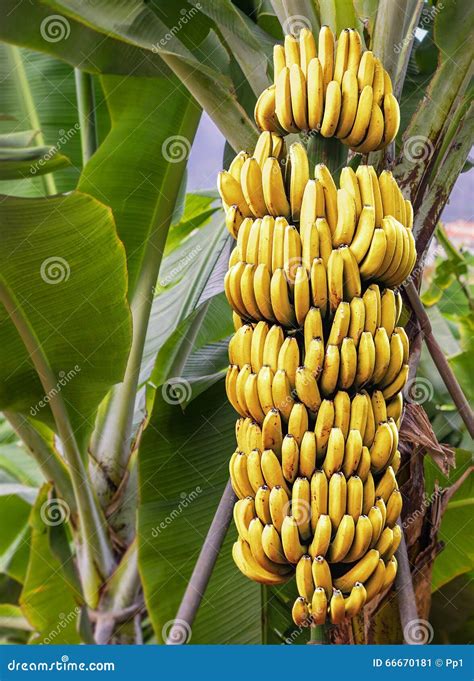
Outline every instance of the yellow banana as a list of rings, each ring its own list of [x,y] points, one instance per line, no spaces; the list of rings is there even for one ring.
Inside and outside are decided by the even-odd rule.
[[[376,389],[372,394],[371,398],[375,421],[377,425],[383,422],[387,421],[388,416],[386,404],[381,391]]]
[[[344,297],[343,290],[343,278],[344,262],[342,252],[339,250],[333,250],[329,258],[327,269],[328,289],[330,308],[331,312],[335,313],[337,307]]]
[[[350,71],[346,71],[342,79],[341,88],[341,108],[338,125],[336,129],[335,136],[341,139],[346,139],[352,129],[357,115],[358,99],[358,87],[356,75]]]
[[[258,449],[254,449],[248,454],[247,459],[247,472],[249,480],[255,494],[256,494],[259,488],[265,485],[265,481],[262,474],[260,462],[261,458],[260,452]]]
[[[352,338],[356,346],[358,345],[361,335],[364,330],[365,322],[365,307],[364,300],[360,297],[353,297],[350,302],[350,322],[347,335]]]
[[[253,498],[247,497],[243,499],[240,499],[234,504],[233,513],[234,522],[236,526],[239,535],[243,540],[248,540],[248,529],[251,522],[255,517],[255,504]]]
[[[286,327],[291,327],[295,325],[296,321],[295,313],[290,301],[289,286],[283,269],[276,269],[271,278],[270,292],[271,300],[271,307],[276,318],[279,323]]]
[[[354,539],[350,549],[344,557],[343,562],[352,563],[361,559],[365,554],[369,548],[372,538],[372,525],[367,515],[360,515],[355,526],[355,530]]]
[[[370,279],[376,277],[384,258],[387,245],[387,239],[384,230],[380,228],[375,228],[370,246],[368,251],[360,266],[360,276],[365,279]]]
[[[240,182],[245,199],[252,212],[255,217],[263,217],[267,212],[266,206],[263,193],[262,180],[262,171],[256,159],[252,157],[246,160],[242,166]]]
[[[318,461],[322,460],[326,452],[329,438],[331,430],[333,427],[335,415],[333,400],[324,399],[322,402],[316,418],[315,431],[317,446],[317,457]]]
[[[238,262],[227,271],[224,280],[224,287],[226,298],[231,306],[242,318],[246,318],[248,315],[243,303],[240,288],[240,281],[246,264],[242,262]]]
[[[395,219],[391,216],[388,216],[382,219],[382,228],[385,232],[387,240],[387,247],[385,253],[385,255],[379,270],[378,275],[385,282],[385,273],[394,268],[393,262],[398,262],[399,255],[396,252],[398,243],[397,238],[398,225]],[[395,256],[397,260],[393,260]]]
[[[307,314],[310,308],[310,284],[307,269],[302,265],[297,267],[294,282],[294,307],[296,319],[299,326],[303,326]]]
[[[357,475],[361,478],[361,480],[365,483],[370,472],[370,467],[371,463],[370,456],[370,452],[367,446],[363,446],[359,464],[356,471]]]
[[[311,514],[310,491],[310,483],[308,479],[304,477],[297,477],[293,485],[292,494],[291,511],[298,527],[299,534],[303,541],[307,541],[311,535]]]
[[[265,89],[258,98],[256,104],[254,111],[254,118],[260,130],[273,132],[277,131],[285,133],[276,116],[276,85],[272,85]]]
[[[290,506],[289,496],[285,490],[280,486],[276,486],[270,491],[269,504],[269,509],[271,518],[271,522],[278,533],[281,533],[281,528],[284,517],[289,514]]]
[[[225,212],[225,223],[228,230],[235,240],[237,239],[240,228],[243,222],[244,218],[242,214],[237,205],[230,205]]]
[[[333,474],[341,469],[344,459],[345,446],[344,437],[341,429],[337,428],[332,428],[330,432],[327,447],[327,451],[322,468],[329,480]]]
[[[300,66],[306,77],[310,61],[317,56],[317,49],[315,39],[311,30],[307,28],[302,28],[299,35]]]
[[[262,362],[265,365],[270,367],[273,373],[277,372],[278,364],[278,358],[281,347],[284,341],[284,334],[282,328],[277,325],[272,325],[269,330],[265,339]]]
[[[340,34],[337,41],[335,57],[334,72],[333,79],[341,83],[345,72],[349,53],[349,39],[350,33],[349,29],[344,29]]]
[[[381,193],[380,189],[379,182],[376,172],[373,166],[368,166],[368,170],[371,177],[373,193],[374,197],[375,219],[375,223],[377,227],[380,227],[383,216],[384,218],[384,213]]]
[[[403,396],[401,392],[399,392],[391,400],[386,406],[386,410],[387,418],[393,418],[395,422],[399,421],[401,417],[403,408]]]
[[[301,543],[298,530],[298,526],[296,520],[293,516],[286,516],[283,520],[281,531],[281,538],[284,554],[288,561],[293,564],[297,564],[302,555],[306,554],[306,547]]]
[[[247,577],[255,581],[263,584],[272,585],[282,584],[288,580],[290,573],[283,575],[278,575],[271,573],[260,566],[254,559],[247,542],[240,539],[233,544],[232,555],[234,561],[241,572]]]
[[[390,496],[387,503],[387,509],[386,524],[390,527],[394,528],[398,518],[400,516],[403,504],[401,492],[397,489],[395,489]]]
[[[304,341],[305,351],[308,352],[310,342],[315,338],[323,338],[323,328],[320,308],[316,307],[312,307],[307,314],[304,325]]]
[[[325,214],[327,222],[329,225],[331,233],[334,233],[337,222],[337,189],[329,169],[323,164],[317,164],[315,168],[315,178],[322,184],[325,203]]]
[[[307,97],[306,78],[304,72],[298,64],[293,64],[290,69],[290,90],[292,113],[292,117],[296,127],[300,130],[308,130],[307,109]]]
[[[256,265],[250,264],[246,264],[242,273],[240,281],[241,295],[244,306],[247,312],[247,316],[255,320],[260,318],[260,311],[257,304],[254,289],[254,276],[256,268]]]
[[[366,426],[363,437],[363,442],[364,446],[369,447],[372,445],[375,436],[376,426],[375,418],[372,406],[371,399],[367,391],[363,390],[362,392],[366,398],[367,408],[367,415]]]
[[[306,407],[301,403],[295,403],[292,408],[288,422],[288,433],[292,435],[296,440],[299,447],[300,445],[304,434],[308,429],[308,415]]]
[[[372,85],[374,93],[374,101],[379,107],[383,101],[384,89],[384,70],[382,64],[378,58],[374,57],[374,72]]]
[[[403,349],[403,363],[408,363],[409,355],[409,341],[408,336],[404,328],[405,327],[397,326],[394,330],[399,337],[402,343]]]
[[[385,527],[376,545],[375,544],[375,548],[379,553],[381,558],[385,560],[389,553],[391,549],[393,542],[393,530],[389,527]]]
[[[305,365],[312,373],[316,379],[318,379],[322,371],[324,360],[324,343],[320,337],[315,337],[310,340],[305,357]]]
[[[280,126],[287,132],[296,132],[296,128],[293,119],[291,104],[290,70],[287,65],[286,67],[282,68],[275,80],[275,115]]]
[[[311,478],[310,486],[311,496],[311,526],[313,533],[315,530],[320,516],[327,516],[328,510],[328,481],[325,473],[321,470],[315,470]],[[331,532],[331,524],[329,521],[329,536]]]
[[[331,539],[332,526],[331,521],[328,515],[320,515],[316,523],[313,538],[308,550],[309,553],[313,559],[319,556],[324,557],[328,551]]]
[[[358,84],[359,90],[362,91],[365,86],[372,86],[374,77],[375,69],[375,61],[373,53],[370,51],[364,51],[361,57],[357,74]]]
[[[397,313],[396,296],[392,289],[386,288],[381,295],[381,324],[386,331],[389,338],[394,331],[397,319]]]
[[[278,369],[284,369],[290,383],[291,388],[294,389],[295,383],[296,370],[300,364],[300,353],[297,339],[293,336],[288,336],[284,341],[279,351],[277,366]]]
[[[390,349],[390,340],[384,327],[380,327],[376,331],[374,339],[375,349],[375,365],[371,381],[375,385],[379,384],[386,372],[389,365],[391,356]]]
[[[242,452],[238,452],[233,462],[233,473],[239,489],[247,496],[254,497],[254,492],[248,477],[247,466],[247,455]]]
[[[312,562],[312,578],[314,587],[323,589],[327,596],[329,598],[332,593],[332,578],[329,564],[323,556],[319,555],[314,558]]]
[[[361,210],[363,206],[369,206],[375,209],[375,200],[371,170],[372,166],[361,164],[358,167],[355,173],[361,199]]]
[[[299,476],[305,477],[311,480],[316,467],[316,438],[314,432],[306,429],[301,439],[299,453],[299,468],[298,472]]]
[[[284,48],[285,62],[287,67],[290,67],[294,64],[300,65],[300,57],[299,44],[297,39],[292,35],[285,35],[284,42]]]
[[[334,56],[335,42],[334,35],[330,27],[325,25],[321,27],[319,34],[318,51],[318,55],[321,65],[323,76],[324,89],[326,90],[333,77],[334,65]]]
[[[245,431],[245,447],[243,451],[247,454],[249,454],[255,449],[262,450],[262,432],[260,427],[258,423],[249,419],[248,424]]]
[[[275,527],[271,524],[264,527],[262,533],[262,545],[265,555],[273,562],[279,564],[287,565],[288,563],[284,554],[281,538]]]
[[[324,89],[323,74],[320,62],[318,58],[313,58],[309,64],[307,74],[307,93],[308,115],[308,125],[310,130],[319,130],[323,116],[324,106]]]
[[[284,183],[280,165],[277,159],[273,157],[268,157],[264,163],[262,171],[262,183],[265,202],[270,215],[288,217],[290,213],[290,206],[286,196]]]
[[[337,386],[340,364],[340,352],[337,345],[326,345],[325,354],[322,372],[320,378],[320,389],[322,394],[326,397],[335,392]]]
[[[257,375],[257,389],[259,401],[263,412],[265,414],[265,418],[274,408],[272,391],[273,377],[273,372],[269,366],[262,366]]]
[[[371,206],[364,205],[361,212],[354,237],[349,247],[355,259],[358,264],[362,262],[368,253],[372,243],[375,229],[375,212],[373,207]]]
[[[350,479],[357,471],[361,459],[363,446],[361,434],[359,430],[350,430],[347,437],[345,445],[345,454],[342,469],[345,476]]]
[[[400,111],[398,103],[395,97],[391,92],[384,95],[383,101],[384,121],[385,127],[382,141],[379,147],[384,148],[394,140],[398,132],[400,124]]]
[[[371,380],[374,371],[375,363],[375,346],[374,339],[371,333],[365,330],[361,335],[358,348],[357,369],[355,380],[355,386],[357,389],[366,384]]]
[[[267,485],[262,485],[257,491],[255,495],[255,510],[257,515],[261,521],[264,525],[271,524],[272,521],[270,511],[270,506],[269,502],[270,496],[270,490]]]
[[[329,609],[330,619],[332,624],[339,624],[343,622],[345,617],[345,600],[340,590],[336,589],[333,589],[333,593],[329,605]]]
[[[226,207],[235,205],[244,217],[248,217],[252,214],[246,201],[239,181],[228,171],[222,171],[218,173],[217,187],[222,200]]]
[[[379,558],[379,552],[374,549],[370,549],[357,563],[342,576],[333,580],[335,587],[345,593],[349,593],[357,582],[365,583],[368,580],[375,570],[378,564]]]
[[[253,157],[257,162],[261,169],[262,168],[265,160],[270,156],[273,156],[273,146],[272,133],[268,131],[265,131],[260,134],[254,149]]]
[[[386,505],[393,491],[398,488],[396,479],[395,474],[392,467],[388,465],[388,467],[380,479],[376,486],[375,492],[376,496],[382,498]]]
[[[342,138],[343,143],[356,148],[364,139],[367,133],[372,113],[373,103],[373,91],[371,86],[367,85],[363,89],[360,95],[357,107],[356,117],[350,133],[346,137]]]
[[[232,354],[231,363],[241,367],[246,364],[251,364],[253,337],[253,329],[251,325],[245,324],[235,333],[229,346],[229,353]]]
[[[288,223],[285,217],[278,217],[275,219],[273,236],[272,253],[271,272],[273,273],[276,269],[283,268],[284,262],[284,253],[283,249],[284,245],[284,237],[285,229]]]
[[[250,233],[254,223],[254,220],[251,218],[246,218],[242,221],[237,237],[237,249],[239,253],[239,259],[244,262],[247,262],[247,248],[250,236]]]
[[[380,590],[382,592],[388,589],[392,584],[395,579],[397,572],[398,564],[394,555],[388,562],[385,567],[385,572],[383,584]]]
[[[367,593],[363,584],[356,582],[348,598],[344,599],[345,615],[348,618],[352,618],[359,614],[364,606],[367,599]]]
[[[343,340],[340,352],[340,366],[338,382],[338,387],[344,390],[348,390],[352,386],[355,379],[357,368],[357,351],[353,338],[347,337]]]
[[[252,371],[257,374],[263,365],[263,354],[266,337],[269,330],[269,326],[265,321],[260,321],[255,326],[250,336],[250,359],[248,355],[248,350],[245,354],[245,360],[241,364],[246,364],[250,363],[252,367]]]
[[[314,258],[312,263],[310,275],[311,290],[311,294],[313,305],[320,310],[322,316],[326,316],[328,297],[328,289],[326,269],[322,258]]]
[[[300,366],[296,372],[296,390],[298,397],[312,414],[316,414],[321,404],[321,398],[317,382],[315,376],[309,368],[305,366]]]
[[[284,241],[284,270],[288,281],[291,287],[293,287],[297,269],[301,264],[301,240],[297,229],[293,225],[289,225],[285,228]]]
[[[342,562],[349,550],[354,540],[355,528],[354,520],[351,515],[346,514],[342,518],[337,528],[334,538],[329,546],[328,557],[329,562],[336,563]]]
[[[357,393],[352,400],[351,404],[350,425],[350,430],[359,430],[363,439],[365,431],[367,420],[368,407],[365,395]]]
[[[358,219],[362,209],[363,204],[357,176],[353,169],[349,166],[342,168],[340,176],[340,188],[344,189],[350,193],[354,199],[355,205],[356,219]]]
[[[357,475],[353,475],[348,479],[347,486],[347,513],[352,516],[356,523],[362,513],[363,499],[363,482]]]
[[[228,369],[226,375],[225,385],[226,393],[230,403],[237,412],[242,416],[247,416],[246,405],[241,405],[238,399],[237,392],[237,379],[239,375],[239,368],[235,365],[231,365]]]
[[[273,379],[272,388],[272,395],[275,408],[278,409],[284,421],[288,422],[294,402],[291,392],[291,386],[287,376],[285,370],[280,369],[276,371]]]
[[[264,527],[260,519],[254,518],[251,522],[248,529],[248,541],[252,555],[260,567],[275,575],[288,575],[291,571],[290,566],[272,562],[267,556],[263,548],[262,542],[262,538]]]
[[[346,70],[351,72],[355,75],[357,75],[362,52],[362,45],[360,36],[358,32],[353,29],[349,29],[349,46],[348,57],[347,61]]]
[[[325,103],[323,117],[320,130],[320,134],[324,137],[328,138],[333,136],[336,131],[341,111],[342,98],[340,85],[336,80],[331,80],[327,85],[325,96]],[[323,80],[324,78],[324,70],[323,72]]]
[[[369,472],[366,479],[364,483],[363,506],[362,511],[364,515],[368,515],[372,506],[376,505],[375,490],[375,485],[373,477],[371,472]],[[380,501],[383,503],[383,500]]]
[[[347,245],[351,243],[354,233],[357,216],[356,211],[356,203],[352,194],[345,188],[337,189],[337,206],[338,216],[336,228],[333,234],[333,246],[336,248],[343,245]]]
[[[335,394],[333,402],[334,406],[334,427],[341,429],[344,439],[347,438],[349,431],[351,404],[350,398],[347,392],[340,390]]]
[[[264,450],[261,457],[261,469],[267,486],[271,489],[276,486],[281,486],[288,494],[288,488],[284,478],[280,463],[275,453],[271,450]]]
[[[327,341],[328,345],[335,345],[340,346],[344,338],[347,336],[350,322],[350,305],[346,302],[341,302],[336,309],[333,321],[330,330],[329,336]]]
[[[365,318],[364,331],[368,332],[374,335],[378,326],[378,298],[375,290],[370,287],[364,292],[362,297],[365,309]]]
[[[361,154],[367,154],[376,149],[377,149],[382,139],[384,132],[384,117],[381,108],[373,101],[369,125],[365,137],[361,143],[354,148],[354,151]]]
[[[304,190],[309,178],[309,164],[307,155],[305,149],[301,143],[295,143],[290,146],[289,154],[290,172],[290,198],[291,214],[294,221],[299,221],[300,217],[300,213]],[[306,129],[307,125],[304,126],[298,125],[301,129]],[[304,102],[304,107],[306,111],[306,102]],[[292,68],[301,70],[296,66]]]
[[[400,336],[397,332],[394,332],[391,337],[390,342],[390,348],[389,363],[386,371],[380,383],[382,389],[393,382],[398,375],[404,363],[404,350],[403,343]]]
[[[389,561],[393,557],[397,550],[401,542],[402,538],[402,531],[399,525],[395,524],[393,527],[393,537],[392,544],[389,550],[383,557],[385,561]]]
[[[283,45],[278,44],[273,47],[273,59],[274,77],[275,81],[281,71],[286,65],[285,51]]]
[[[282,444],[282,460],[281,467],[284,478],[290,483],[294,482],[298,474],[299,452],[298,444],[294,436],[290,434],[284,436]]]
[[[382,392],[385,399],[387,401],[394,397],[396,393],[400,392],[404,387],[408,377],[409,368],[408,364],[404,364],[398,375],[391,384],[384,388]]]
[[[244,395],[246,404],[252,418],[259,424],[263,423],[265,416],[261,406],[258,393],[257,378],[257,374],[251,372],[248,376],[244,386]]]
[[[384,580],[385,574],[385,564],[383,560],[379,559],[377,566],[372,575],[365,584],[366,594],[367,592],[367,598],[366,602],[370,601],[377,595],[381,592]]]
[[[301,232],[302,250],[302,263],[308,273],[310,273],[314,259],[319,259],[319,234],[315,222],[308,226],[305,232]],[[301,222],[300,224],[300,231],[301,229]]]
[[[311,618],[312,622],[316,625],[324,625],[327,619],[328,603],[326,594],[323,588],[320,587],[316,587],[313,596],[311,604]]]
[[[336,472],[329,478],[328,495],[328,514],[331,520],[333,532],[336,531],[343,517],[346,513],[347,495],[347,482],[342,472]]]
[[[303,191],[301,202],[299,219],[300,223],[300,229],[301,239],[303,243],[308,240],[307,233],[315,223],[316,219],[319,215],[324,215],[324,191],[322,185],[318,180],[311,179],[307,181]]]
[[[384,518],[382,512],[378,506],[372,506],[368,513],[368,517],[371,524],[372,529],[372,533],[370,545],[370,548],[373,548],[376,544],[383,530],[384,524]]]
[[[262,450],[271,449],[279,459],[281,456],[281,449],[283,437],[282,426],[280,412],[276,409],[272,407],[267,413],[263,422],[261,432]]]
[[[382,423],[377,428],[373,444],[370,448],[372,472],[382,472],[389,461],[392,453],[393,439],[392,431],[388,423]]]
[[[361,295],[362,288],[359,267],[355,258],[350,249],[346,246],[342,246],[340,249],[342,256],[344,265],[343,274],[343,289],[344,297],[350,300]]]
[[[297,588],[299,595],[307,601],[311,602],[315,587],[312,574],[312,560],[308,553],[300,558],[296,567],[295,575]]]
[[[383,527],[385,526],[386,516],[386,507],[385,503],[382,498],[377,498],[375,501],[374,505],[379,509],[382,515],[383,521]]]

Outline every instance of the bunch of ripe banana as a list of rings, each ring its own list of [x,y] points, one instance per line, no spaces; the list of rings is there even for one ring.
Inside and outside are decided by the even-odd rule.
[[[282,135],[289,131],[321,127],[322,134],[334,133],[359,151],[387,144],[398,128],[398,106],[383,68],[369,51],[362,54],[357,32],[343,30],[334,55],[334,36],[325,26],[319,36],[319,58],[312,33],[303,30],[299,42],[289,36],[275,51],[276,85],[261,95],[255,112],[262,131],[253,154],[239,152],[227,170],[219,174],[218,187],[226,214],[226,226],[236,240],[225,279],[225,292],[233,311],[235,333],[230,342],[226,389],[229,400],[239,415],[236,425],[237,446],[229,463],[232,486],[238,498],[233,511],[239,537],[233,547],[233,557],[241,572],[255,581],[272,585],[284,583],[295,574],[299,596],[293,607],[294,622],[305,627],[355,616],[365,603],[390,588],[398,569],[395,554],[402,537],[397,521],[403,504],[396,477],[400,464],[398,433],[403,407],[402,391],[408,376],[409,342],[400,320],[402,301],[395,289],[410,273],[416,260],[412,208],[388,170],[379,175],[369,165],[342,169],[338,187],[326,166],[317,164],[312,178],[305,148],[297,142],[287,150]]]
[[[335,36],[329,27],[323,25],[318,36],[318,46],[311,30],[302,29],[298,40],[290,34],[285,37],[284,45],[274,46],[274,83],[260,95],[255,108],[255,119],[259,129],[282,134],[301,131],[315,130],[325,137],[336,137],[356,152],[364,154],[387,146],[396,136],[401,121],[398,103],[392,91],[392,83],[389,75],[371,51],[363,51],[359,33],[352,29],[343,29],[336,44]]]
[[[333,313],[339,303],[360,296],[364,282],[379,282],[387,286],[399,286],[411,272],[416,261],[416,248],[412,232],[413,214],[410,201],[405,200],[390,171],[383,171],[378,178],[372,166],[360,165],[355,173],[350,167],[342,168],[339,189],[325,165],[317,164],[314,179],[309,179],[309,164],[305,149],[300,143],[292,144],[287,159],[268,156],[278,136],[263,132],[257,143],[258,154],[251,157],[241,151],[234,160],[229,170],[219,173],[218,186],[226,212],[228,228],[238,241],[232,252],[225,281],[226,295],[234,311],[243,319],[275,321],[285,327],[301,326],[311,304]]]

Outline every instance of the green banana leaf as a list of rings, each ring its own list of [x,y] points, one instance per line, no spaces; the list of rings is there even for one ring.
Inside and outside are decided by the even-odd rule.
[[[472,520],[472,508],[474,504],[474,477],[472,473],[472,453],[466,450],[456,449],[456,467],[449,477],[443,476],[433,462],[430,457],[425,457],[425,486],[428,499],[432,498],[435,493],[435,480],[442,489],[447,489],[452,485],[463,475],[471,469],[471,473],[464,481],[449,502],[443,517],[438,536],[444,543],[444,549],[435,560],[431,587],[435,591],[455,578],[474,569],[474,530]]]
[[[18,133],[0,134],[0,181],[9,179],[30,178],[34,176],[46,174],[70,164],[70,160],[53,147],[41,146],[30,146],[37,134],[33,131],[27,131]]]
[[[28,179],[0,183],[0,191],[9,195],[37,196],[45,193],[44,184],[40,175],[54,170],[54,185],[51,193],[69,191],[75,188],[82,168],[81,139],[78,119],[74,73],[71,66],[52,59],[47,55],[0,44],[0,75],[2,79],[2,103],[0,108],[3,112],[12,116],[12,120],[0,121],[0,132],[21,136],[26,128],[33,128],[34,137],[20,146],[32,146],[36,141],[38,148],[29,150],[33,157],[28,163],[16,166],[14,160],[10,160],[10,171],[16,170],[18,176]],[[96,114],[100,139],[106,134],[109,124],[107,110],[99,88],[96,98]],[[0,180],[5,180],[7,176],[1,170],[3,165],[0,160]],[[50,153],[54,146],[56,153]]]
[[[125,247],[127,258],[129,297],[133,296],[139,275],[145,265],[147,247],[159,252],[163,250],[169,225],[175,206],[186,163],[200,116],[200,111],[183,86],[174,78],[147,78],[103,76],[101,80],[111,120],[111,130],[82,173],[78,188],[111,207],[116,222],[118,234]]]
[[[112,384],[121,380],[129,348],[131,328],[126,296],[126,277],[123,247],[118,240],[110,210],[91,197],[77,192],[68,195],[42,199],[3,197],[0,208],[0,266],[4,300],[8,297],[23,319],[23,340],[34,338],[39,342],[58,382],[56,388],[68,406],[71,422],[86,433],[93,426],[92,418],[100,401]],[[0,408],[34,416],[39,421],[52,425],[49,402],[24,345],[3,304],[0,309],[2,351],[0,361]]]
[[[162,642],[169,631],[209,526],[228,478],[227,460],[234,447],[235,414],[226,400],[222,380],[186,407],[184,414],[179,404],[169,404],[159,390],[149,425],[143,436],[139,457],[139,487],[141,500],[138,519],[139,565],[148,611],[157,639]],[[231,526],[192,630],[191,643],[257,643],[261,642],[259,587],[240,575],[231,558],[231,546],[236,534],[235,528]]]
[[[14,0],[2,0],[2,21],[0,25],[0,40],[40,52],[45,52],[71,65],[96,74],[103,73],[142,76],[160,76],[169,75],[169,71],[158,55],[103,35],[77,21],[63,16],[53,15],[51,11],[41,0],[30,0],[26,3],[19,3]]]
[[[77,629],[78,619],[82,597],[77,591],[74,583],[66,579],[61,563],[51,550],[48,527],[49,518],[48,505],[53,502],[49,496],[51,486],[46,484],[41,489],[30,516],[29,523],[31,528],[30,555],[28,569],[20,598],[21,610],[34,631],[30,643],[76,644],[81,642]],[[58,522],[58,517],[51,515],[52,523]]]

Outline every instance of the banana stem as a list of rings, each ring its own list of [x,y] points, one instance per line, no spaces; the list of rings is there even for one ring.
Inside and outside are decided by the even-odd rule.
[[[310,627],[310,640],[308,641],[308,645],[321,645],[328,644],[327,629],[326,625],[319,625]]]
[[[81,144],[83,165],[85,165],[96,150],[98,145],[95,105],[94,85],[92,75],[75,68],[75,75],[76,93],[81,134]]]
[[[400,617],[403,633],[410,623],[418,619],[415,596],[411,573],[410,569],[406,543],[400,518],[396,521],[402,530],[402,537],[400,545],[396,553],[398,564],[398,569],[395,583],[398,599]],[[410,641],[405,639],[405,633],[404,635],[405,643],[410,644]]]
[[[191,627],[210,579],[215,564],[225,537],[232,517],[233,507],[237,499],[233,491],[229,479],[225,488],[195,566],[177,613],[176,618],[177,624],[170,630],[167,641],[171,643],[182,640],[182,621]]]

